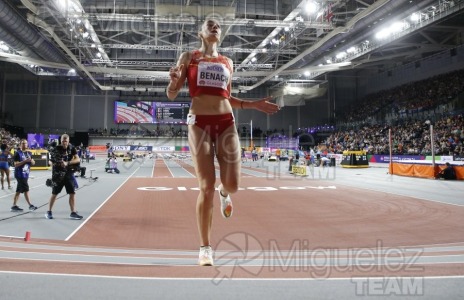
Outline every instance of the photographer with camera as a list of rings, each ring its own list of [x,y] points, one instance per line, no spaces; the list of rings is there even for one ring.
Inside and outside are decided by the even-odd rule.
[[[15,168],[14,175],[17,182],[17,186],[13,201],[13,205],[11,208],[11,212],[21,212],[24,210],[17,206],[17,202],[21,193],[24,193],[24,196],[29,206],[29,210],[33,211],[38,208],[31,203],[29,197],[29,188],[28,181],[30,170],[31,165],[34,165],[35,163],[34,159],[32,159],[32,153],[26,150],[28,146],[27,140],[23,139],[20,142],[20,148],[15,152],[14,159],[14,164]]]
[[[456,172],[453,167],[449,162],[446,162],[445,167],[444,169],[443,169],[437,174],[436,179],[455,180],[457,179]]]
[[[61,136],[61,144],[51,149],[51,160],[53,165],[52,170],[52,180],[53,184],[51,197],[49,201],[49,209],[45,215],[46,219],[53,219],[52,210],[57,196],[65,186],[66,191],[69,196],[69,203],[71,212],[70,217],[72,219],[81,220],[83,217],[77,214],[75,207],[75,189],[73,176],[76,166],[78,166],[80,162],[79,155],[72,155],[72,149],[69,143],[69,137],[66,133]]]

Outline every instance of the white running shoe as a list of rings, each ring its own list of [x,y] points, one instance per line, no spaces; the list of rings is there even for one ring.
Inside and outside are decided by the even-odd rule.
[[[227,197],[225,197],[221,194],[222,184],[218,186],[218,188],[219,196],[221,204],[221,213],[224,218],[229,218],[232,216],[233,212],[233,208],[232,201],[229,194]]]
[[[212,266],[214,265],[213,258],[213,251],[211,247],[212,246],[202,246],[204,247],[200,247],[199,257],[198,264],[201,266]]]

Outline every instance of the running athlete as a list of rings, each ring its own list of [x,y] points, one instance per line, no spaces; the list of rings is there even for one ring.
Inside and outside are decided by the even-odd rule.
[[[241,164],[239,139],[234,120],[232,108],[249,109],[255,109],[268,114],[273,114],[279,110],[279,106],[270,102],[271,96],[257,101],[244,100],[231,96],[231,80],[233,72],[233,64],[232,60],[218,53],[217,47],[221,34],[221,25],[215,20],[206,20],[203,24],[199,33],[201,47],[197,50],[182,53],[175,67],[169,70],[170,80],[166,90],[167,95],[170,100],[174,100],[187,79],[191,99],[191,105],[187,120],[190,151],[194,162],[200,190],[197,200],[196,210],[197,222],[200,238],[200,250],[198,264],[202,266],[213,266],[213,252],[211,246],[211,230],[216,177],[215,176],[214,156],[216,156],[219,166],[221,184],[217,188],[219,194],[221,214],[225,218],[232,217],[233,209],[230,195],[238,190],[239,185]]]

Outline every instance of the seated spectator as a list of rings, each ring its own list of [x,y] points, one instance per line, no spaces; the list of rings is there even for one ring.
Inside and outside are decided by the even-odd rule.
[[[86,178],[85,174],[86,172],[86,167],[81,167],[83,166],[79,167],[76,171],[77,175],[76,173],[76,176],[80,176],[82,178]]]
[[[117,159],[115,155],[112,156],[112,157],[107,160],[105,167],[105,172],[110,173],[115,173],[119,174],[120,172],[117,166]]]
[[[446,180],[456,180],[457,178],[456,173],[453,167],[454,166],[451,166],[449,162],[446,162],[446,167],[443,169],[438,173],[436,178],[438,179],[442,178]]]

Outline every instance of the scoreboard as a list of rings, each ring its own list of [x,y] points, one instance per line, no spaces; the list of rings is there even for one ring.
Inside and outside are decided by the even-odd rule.
[[[155,114],[154,118],[156,123],[173,122],[180,122],[185,123],[190,107],[190,103],[181,103],[159,102],[155,102]]]
[[[185,124],[190,107],[190,102],[160,102],[144,101],[131,100],[127,101],[115,101],[114,116],[115,123],[171,123]]]

